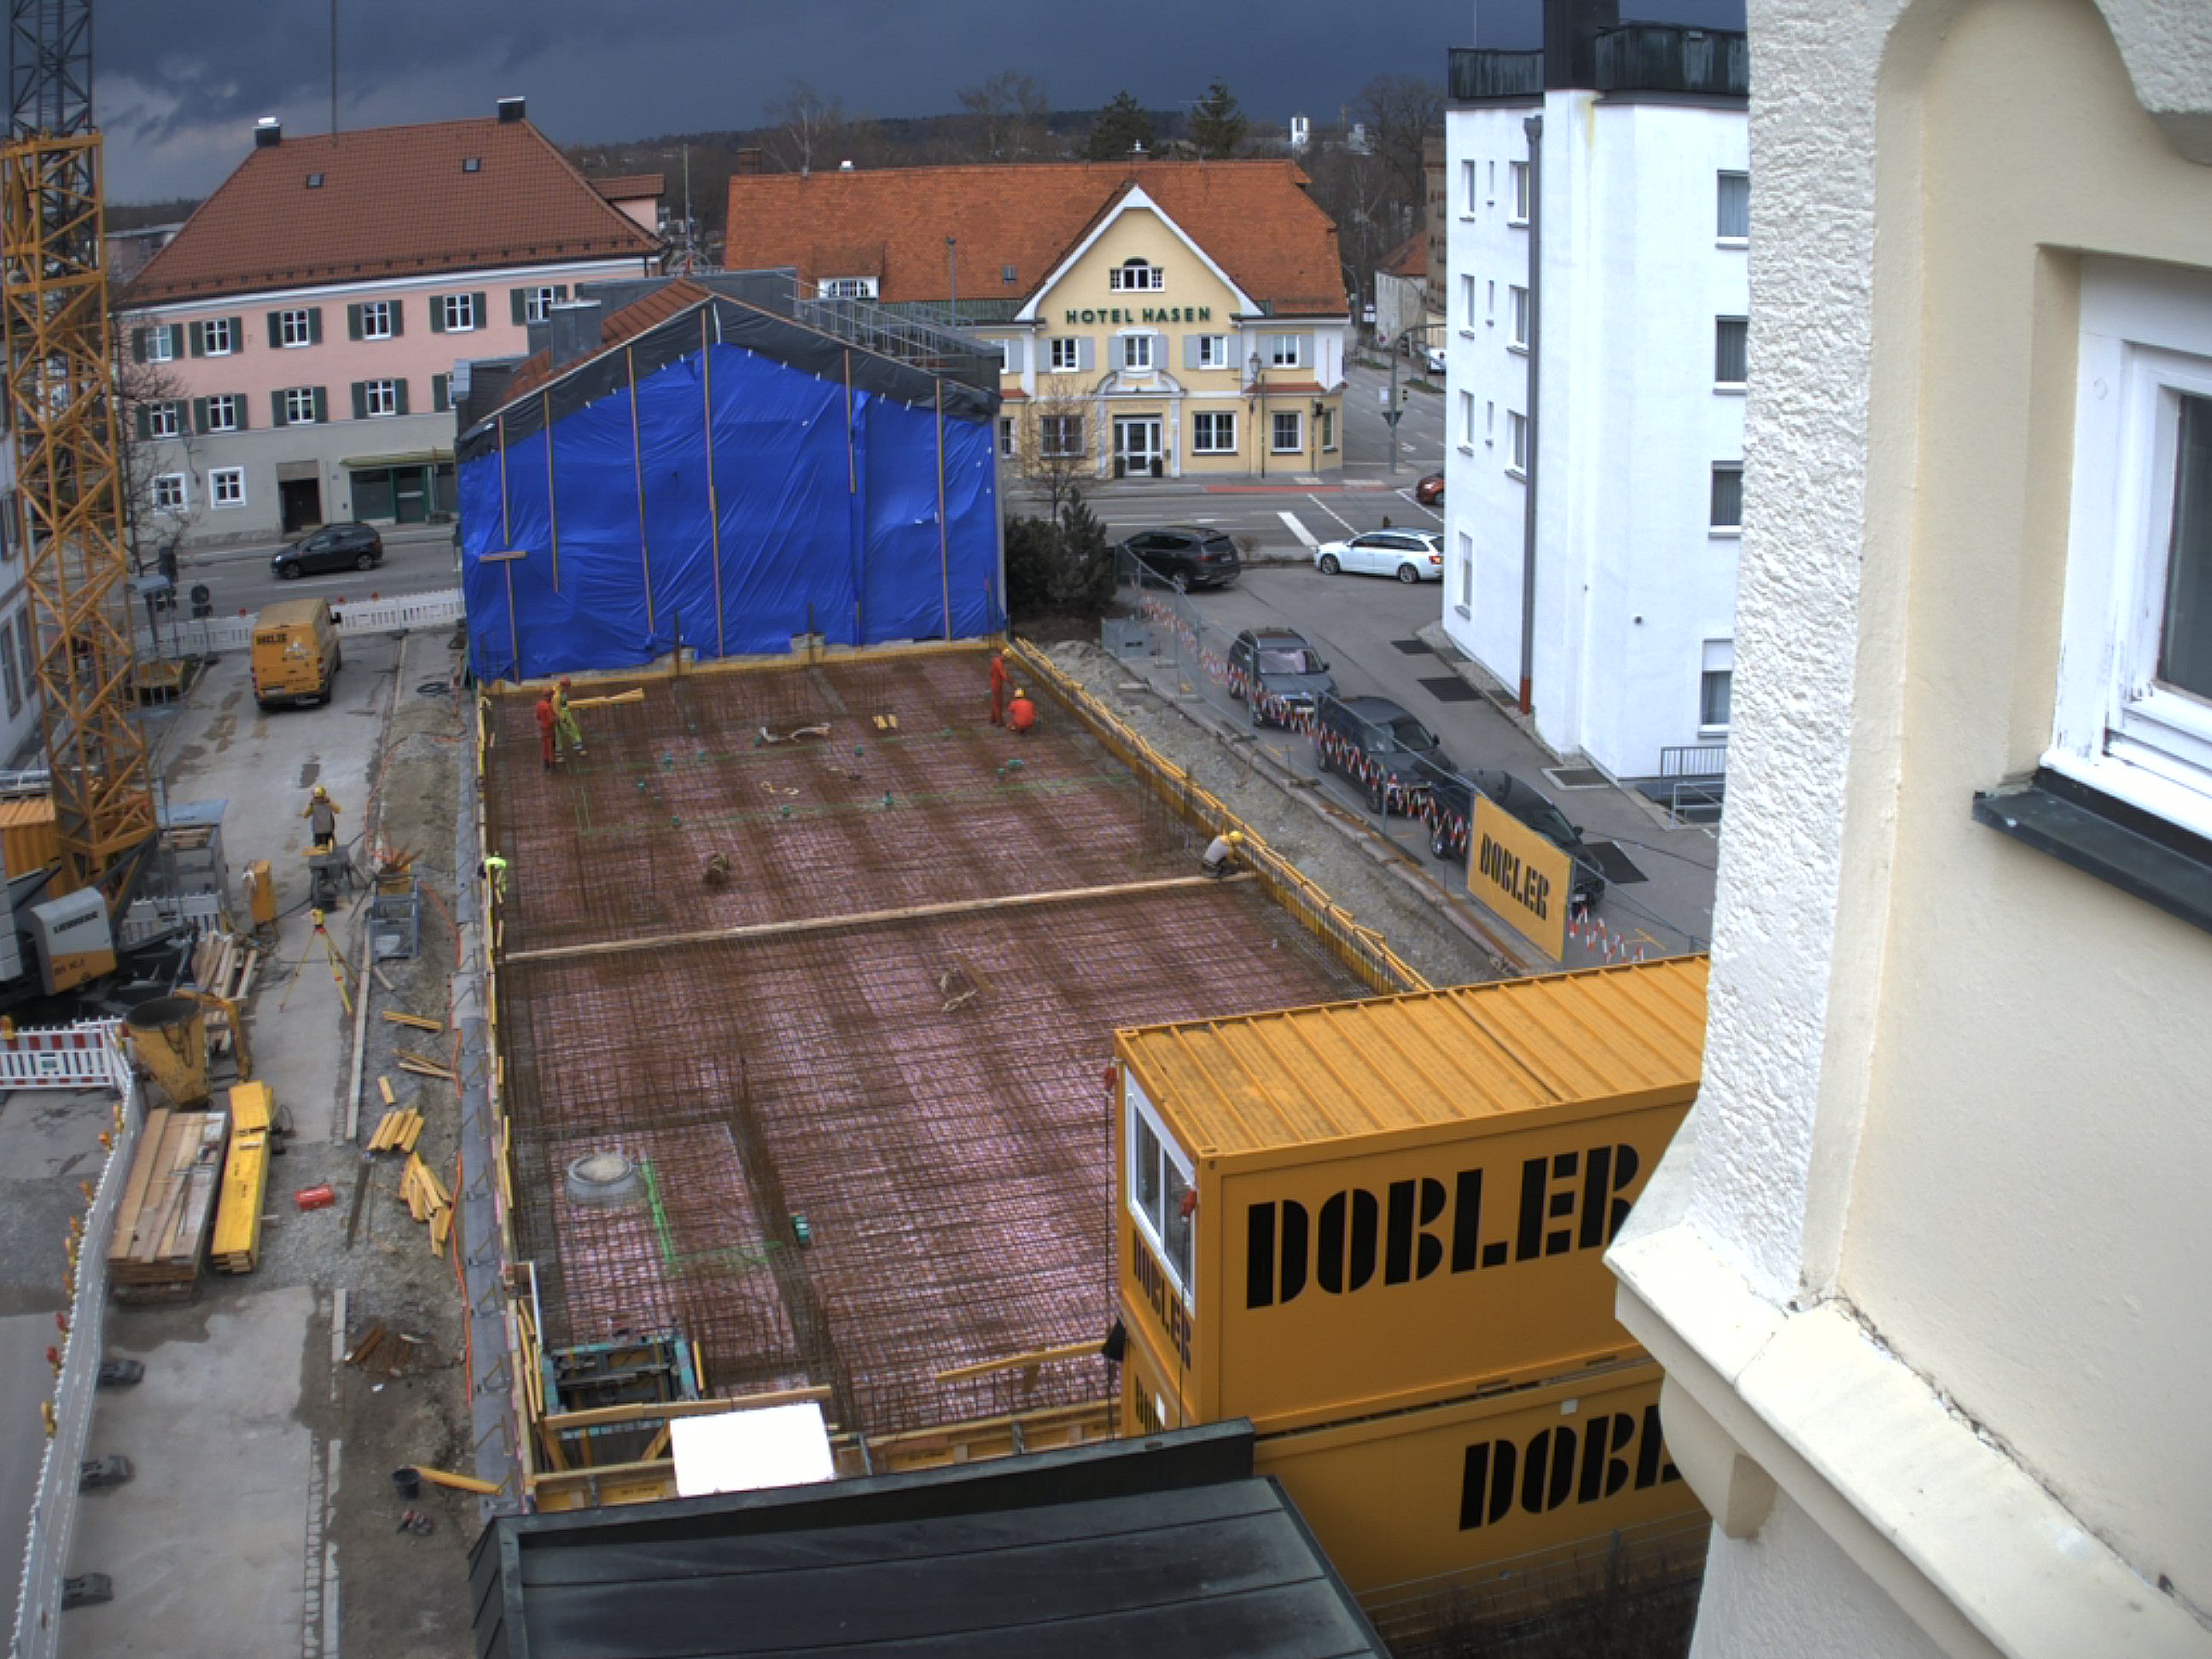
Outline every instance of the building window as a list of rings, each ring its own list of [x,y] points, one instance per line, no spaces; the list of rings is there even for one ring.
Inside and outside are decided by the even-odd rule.
[[[1459,394],[1461,419],[1461,444],[1463,448],[1471,449],[1475,439],[1475,399],[1471,391],[1462,390]]]
[[[288,424],[309,424],[323,418],[324,401],[320,387],[296,387],[282,392],[283,423]]]
[[[173,400],[149,403],[144,410],[147,437],[157,439],[174,439],[181,434],[180,404]]]
[[[210,357],[227,356],[235,351],[237,343],[230,319],[214,319],[199,325],[202,338],[202,355]]]
[[[1478,209],[1478,168],[1475,161],[1469,160],[1462,161],[1461,167],[1463,200],[1462,211],[1464,216],[1472,217],[1476,216]]]
[[[370,418],[395,415],[398,411],[398,383],[392,380],[376,380],[362,383],[364,417]]]
[[[1494,401],[1486,401],[1485,407],[1485,428],[1484,435],[1486,446],[1494,445],[1495,418],[1496,406]]]
[[[1019,340],[1003,340],[997,343],[1000,356],[1000,371],[1002,374],[1018,372],[1021,366]]]
[[[1272,449],[1274,453],[1298,453],[1304,449],[1302,412],[1297,410],[1276,410],[1272,415]]]
[[[520,290],[522,296],[522,320],[526,324],[545,323],[562,291],[555,286],[541,285]]]
[[[212,507],[217,508],[240,507],[246,504],[243,468],[212,468],[208,474],[210,501]]]
[[[145,361],[151,362],[166,362],[174,360],[174,336],[171,325],[154,325],[145,330]]]
[[[1193,453],[1216,455],[1235,453],[1237,449],[1235,413],[1228,411],[1201,411],[1194,416]]]
[[[1735,388],[1746,385],[1747,371],[1747,321],[1743,318],[1717,318],[1715,333],[1716,343],[1715,380],[1717,386]]]
[[[432,376],[433,402],[433,412],[451,412],[451,376],[444,373]]]
[[[1462,613],[1471,616],[1474,568],[1474,547],[1471,535],[1464,531],[1457,533],[1458,569],[1460,579],[1460,595],[1458,607]]]
[[[1717,240],[1730,244],[1747,242],[1749,235],[1749,179],[1747,173],[1723,171],[1717,173]]]
[[[1700,686],[1700,728],[1705,734],[1725,733],[1730,724],[1733,648],[1733,641],[1707,641],[1703,647],[1703,661]]]
[[[1140,257],[1133,257],[1109,270],[1109,289],[1116,291],[1160,290],[1164,289],[1164,270]]]
[[[1323,408],[1316,411],[1316,420],[1318,447],[1322,453],[1331,453],[1337,449],[1336,426],[1336,411],[1330,408]]]
[[[1478,281],[1472,274],[1463,274],[1461,278],[1463,316],[1463,328],[1471,331],[1476,325],[1478,305]]]
[[[1298,334],[1279,334],[1269,337],[1270,364],[1275,368],[1297,368],[1304,366],[1305,337]]]
[[[878,279],[869,276],[828,277],[818,285],[823,297],[847,300],[872,300],[878,296]]]
[[[1528,434],[1526,416],[1519,412],[1508,411],[1509,438],[1509,459],[1507,470],[1512,476],[1525,477],[1528,457]]]
[[[1196,356],[1195,367],[1203,369],[1219,369],[1230,367],[1227,336],[1196,336]]]
[[[358,307],[360,337],[373,340],[392,338],[396,333],[397,305],[391,301],[363,301]]]
[[[27,605],[18,615],[19,653],[27,687],[35,695],[39,677],[39,659],[35,642],[34,626],[32,608]]]
[[[22,698],[18,678],[13,627],[0,628],[0,680],[4,680],[8,714],[11,718],[20,712]]]
[[[437,296],[434,302],[439,307],[443,332],[473,331],[479,325],[474,294],[454,294]]]
[[[1012,459],[1016,454],[1016,441],[1015,421],[1011,417],[1001,417],[998,422],[998,452],[1001,458]]]
[[[1085,453],[1084,418],[1081,415],[1047,416],[1042,420],[1042,453],[1048,458],[1064,459],[1081,456]]]
[[[1049,366],[1054,372],[1079,371],[1080,365],[1082,340],[1077,337],[1054,337],[1049,340]]]
[[[312,345],[316,343],[315,313],[307,307],[282,310],[277,313],[278,329],[278,344],[284,349]]]
[[[1194,1192],[1193,1167],[1164,1131],[1146,1103],[1133,1097],[1130,1101],[1126,1162],[1129,1188],[1127,1200],[1139,1231],[1156,1252],[1181,1300],[1190,1306],[1194,1293],[1194,1228],[1196,1206],[1188,1201]]]
[[[1528,344],[1529,291],[1523,286],[1510,286],[1510,319],[1509,347],[1526,351]]]
[[[1149,333],[1136,333],[1121,336],[1122,349],[1122,366],[1127,371],[1149,372],[1153,367],[1153,336]]]
[[[152,500],[155,509],[166,511],[179,511],[185,508],[187,500],[187,476],[183,473],[172,473],[155,476],[152,481]]]
[[[1735,533],[1741,530],[1742,471],[1741,462],[1717,463],[1711,467],[1711,487],[1710,526],[1716,532]]]
[[[203,430],[208,433],[225,433],[239,430],[241,425],[240,416],[241,399],[234,394],[216,394],[203,400],[205,416]]]
[[[1510,163],[1510,185],[1512,192],[1512,207],[1510,223],[1523,227],[1529,222],[1531,205],[1530,175],[1529,163],[1524,161],[1516,161]]]

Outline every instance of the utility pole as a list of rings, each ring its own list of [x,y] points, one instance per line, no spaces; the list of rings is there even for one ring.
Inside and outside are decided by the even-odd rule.
[[[331,132],[334,139],[338,131],[338,18],[339,13],[338,0],[330,0],[330,60]]]

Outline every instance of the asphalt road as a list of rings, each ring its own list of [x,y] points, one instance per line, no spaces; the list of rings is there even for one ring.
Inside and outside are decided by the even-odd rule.
[[[385,559],[380,566],[366,573],[351,570],[285,580],[276,575],[270,562],[280,544],[187,554],[179,561],[179,587],[185,595],[195,583],[207,585],[216,617],[253,611],[279,598],[313,595],[336,601],[438,591],[459,585],[453,561],[453,528],[449,526],[410,526],[384,530]]]

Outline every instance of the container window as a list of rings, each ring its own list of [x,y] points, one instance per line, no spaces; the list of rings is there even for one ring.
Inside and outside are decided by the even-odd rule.
[[[1129,1208],[1140,1232],[1159,1258],[1182,1302],[1194,1308],[1194,1218],[1192,1167],[1161,1127],[1150,1103],[1132,1078],[1124,1082],[1128,1111],[1127,1152],[1129,1175]]]
[[[1136,1121],[1136,1156],[1133,1161],[1136,1206],[1140,1212],[1157,1225],[1161,1212],[1161,1155],[1159,1143],[1149,1123],[1140,1116]]]
[[[1192,1228],[1187,1200],[1190,1194],[1189,1184],[1181,1171],[1170,1164],[1164,1164],[1164,1211],[1161,1232],[1170,1270],[1182,1285],[1188,1286],[1192,1280]]]

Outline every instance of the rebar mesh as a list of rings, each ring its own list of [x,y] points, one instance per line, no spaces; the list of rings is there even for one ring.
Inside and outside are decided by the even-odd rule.
[[[1108,1376],[1097,1361],[941,1384],[940,1371],[1103,1336],[1113,1312],[1110,1115],[1103,1078],[1115,1026],[1288,1006],[1359,994],[1359,986],[1310,934],[1248,884],[1153,891],[648,950],[510,962],[501,969],[508,1109],[514,1121],[517,1247],[537,1262],[549,1346],[672,1325],[701,1342],[710,1389],[727,1395],[812,1382],[830,1388],[836,1422],[874,1436],[1103,1397]],[[501,708],[489,787],[495,819],[515,825],[516,896],[506,942],[630,938],[1010,894],[1112,885],[1195,870],[1194,838],[1068,720],[1019,740],[984,725],[981,657],[945,656],[701,678],[649,688],[645,704],[587,711],[588,766],[548,779],[514,738],[516,704]],[[599,774],[701,733],[805,723],[828,712],[832,738],[797,753],[702,741],[709,757],[663,769],[711,811],[761,781],[790,779],[834,799],[839,755],[860,744],[878,811],[823,813],[811,822],[755,814],[717,829],[713,845],[747,875],[720,892],[654,878],[660,862],[707,853],[685,826],[588,837],[571,816],[567,837],[592,842],[595,894],[587,902],[530,872],[565,855],[556,802],[579,789],[617,826],[622,799]],[[569,1161],[594,1150],[625,1151],[647,1176],[643,1200],[627,1211],[573,1203],[562,1184]],[[903,780],[884,810],[874,780],[894,771]],[[1016,777],[1066,787],[1010,797]],[[886,703],[901,715],[896,735],[872,723]]]

